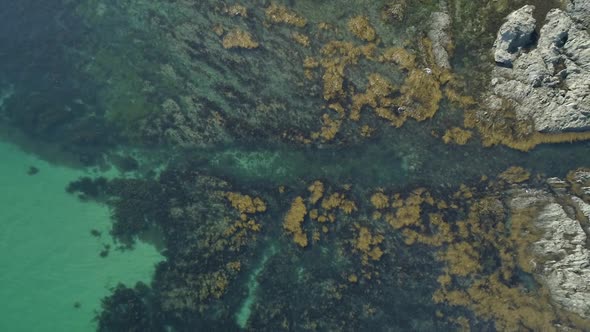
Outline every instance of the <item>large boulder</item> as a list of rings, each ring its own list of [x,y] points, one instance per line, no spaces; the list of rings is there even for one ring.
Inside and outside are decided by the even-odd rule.
[[[529,46],[534,43],[534,34],[536,21],[533,16],[534,6],[527,5],[523,7],[507,16],[506,21],[501,27],[498,33],[494,46],[494,58],[497,63],[507,66],[511,66],[513,61],[519,54],[522,48]]]

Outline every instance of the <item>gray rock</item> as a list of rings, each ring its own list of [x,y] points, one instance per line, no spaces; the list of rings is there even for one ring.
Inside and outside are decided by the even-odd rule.
[[[538,212],[532,224],[539,232],[540,238],[533,243],[530,248],[533,255],[534,273],[536,278],[548,288],[553,302],[557,304],[566,310],[577,314],[585,318],[590,318],[590,247],[588,242],[590,209],[590,205],[583,199],[571,194],[568,183],[558,178],[551,178],[546,180],[552,190],[548,191],[541,189],[517,189],[510,192],[510,206],[513,211],[531,208]],[[587,183],[590,172],[580,170],[572,175],[575,182]]]
[[[435,60],[436,63],[439,67],[447,69],[451,67],[450,64],[448,50],[452,42],[450,34],[451,18],[447,12],[439,11],[431,14],[430,23],[431,21],[430,29],[428,32],[428,37],[432,42],[432,47]]]
[[[577,207],[581,213],[585,216],[586,219],[590,219],[590,204],[588,204],[585,202],[580,198],[576,196],[572,196],[571,199],[573,203],[577,205]]]
[[[583,195],[590,196],[590,171],[582,170],[578,170],[573,174],[572,179],[575,183],[579,185]]]
[[[508,66],[512,65],[513,60],[517,57],[523,47],[531,45],[534,40],[533,36],[536,22],[533,16],[534,6],[530,5],[526,5],[507,16],[506,21],[501,27],[498,33],[494,46],[494,57],[496,62]]]
[[[498,45],[506,45],[497,41],[496,52],[502,62],[507,56],[512,62],[512,69],[497,65],[492,74],[492,83],[493,95],[489,97],[487,103],[490,111],[499,110],[498,99],[511,102],[518,118],[527,121],[531,120],[534,124],[532,130],[548,133],[558,133],[590,130],[590,34],[578,25],[569,13],[555,8],[548,13],[536,47],[528,52],[508,53],[508,55],[497,51],[502,49]],[[509,21],[503,25],[498,34],[498,40],[502,40],[508,23],[519,17],[530,23],[529,11],[531,6],[526,6],[509,16]],[[509,26],[517,24],[513,22]]]
[[[586,29],[590,29],[590,0],[572,0],[568,5],[567,9],[575,19],[575,20],[583,25]]]
[[[590,259],[590,251],[586,246],[587,236],[579,221],[568,216],[562,205],[554,202],[545,205],[534,225],[544,233],[541,239],[534,244],[533,249],[540,262],[537,268],[540,279],[547,285],[553,300],[567,310],[578,314],[586,318],[590,317]]]

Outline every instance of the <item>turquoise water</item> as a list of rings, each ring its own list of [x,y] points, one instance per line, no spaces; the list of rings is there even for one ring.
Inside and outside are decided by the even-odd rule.
[[[0,142],[0,154],[2,158],[0,165],[0,252],[0,298],[4,299],[0,303],[0,331],[28,332],[35,331],[93,331],[97,324],[93,321],[96,311],[100,310],[100,300],[110,293],[110,289],[120,282],[131,285],[139,281],[150,283],[155,264],[163,258],[156,249],[150,245],[138,243],[132,251],[117,251],[108,232],[110,228],[110,214],[107,207],[94,203],[81,202],[75,196],[67,194],[64,189],[67,183],[87,173],[82,171],[52,165],[20,150],[14,145]],[[99,257],[105,245],[111,245],[108,257]],[[39,172],[34,175],[27,175],[30,166],[38,168]],[[99,239],[90,234],[93,229],[102,233]]]

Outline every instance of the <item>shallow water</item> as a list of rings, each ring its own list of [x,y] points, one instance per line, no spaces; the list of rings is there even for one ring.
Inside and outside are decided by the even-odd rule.
[[[0,153],[2,160],[0,167],[0,200],[2,204],[0,211],[0,296],[4,299],[0,305],[0,331],[89,331],[95,329],[94,317],[102,298],[110,293],[110,289],[121,282],[132,285],[140,281],[149,283],[156,263],[163,258],[151,245],[140,244],[131,251],[119,252],[108,233],[110,228],[110,214],[108,208],[94,203],[85,203],[66,193],[64,189],[69,182],[85,174],[80,171],[52,165],[22,151],[14,145],[0,142]],[[103,258],[99,256],[105,245],[111,246],[108,256]],[[39,173],[32,175],[27,174],[30,167],[38,167]],[[100,237],[91,236],[91,229],[101,233]]]
[[[190,154],[203,156],[208,162],[205,168],[212,173],[242,184],[264,184],[272,186],[307,183],[316,179],[325,179],[335,183],[347,183],[369,187],[381,187],[400,188],[424,185],[435,186],[457,186],[463,183],[477,182],[484,175],[497,174],[511,166],[520,166],[529,169],[533,172],[551,177],[563,177],[570,169],[590,164],[589,143],[583,142],[542,145],[526,153],[503,147],[484,148],[478,142],[460,147],[443,144],[440,139],[426,136],[415,138],[416,144],[397,145],[401,136],[387,136],[378,140],[367,142],[357,147],[328,147],[321,149],[295,149],[291,147],[271,146],[258,147],[237,145],[202,151],[189,151]]]

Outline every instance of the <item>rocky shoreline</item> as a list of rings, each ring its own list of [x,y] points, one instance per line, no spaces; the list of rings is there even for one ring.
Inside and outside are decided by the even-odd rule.
[[[546,134],[572,141],[577,135],[584,136],[590,129],[590,34],[588,29],[590,18],[590,1],[577,0],[570,3],[565,10],[552,8],[547,14],[544,22],[537,22],[534,17],[535,6],[527,5],[511,13],[499,30],[493,49],[496,65],[492,71],[491,91],[485,100],[486,108],[480,113],[482,121],[494,118],[493,114],[503,113],[508,109],[513,113],[515,121],[520,122],[521,136],[534,135],[540,140]],[[557,178],[548,179],[551,190],[524,190],[513,199],[512,204],[520,208],[533,207],[538,214],[533,224],[542,237],[531,246],[534,258],[535,274],[549,289],[553,301],[565,309],[586,318],[590,317],[590,287],[586,284],[590,277],[590,250],[588,244],[590,206],[587,202],[589,173],[586,169],[570,172],[569,183]],[[584,189],[572,192],[575,185]]]

